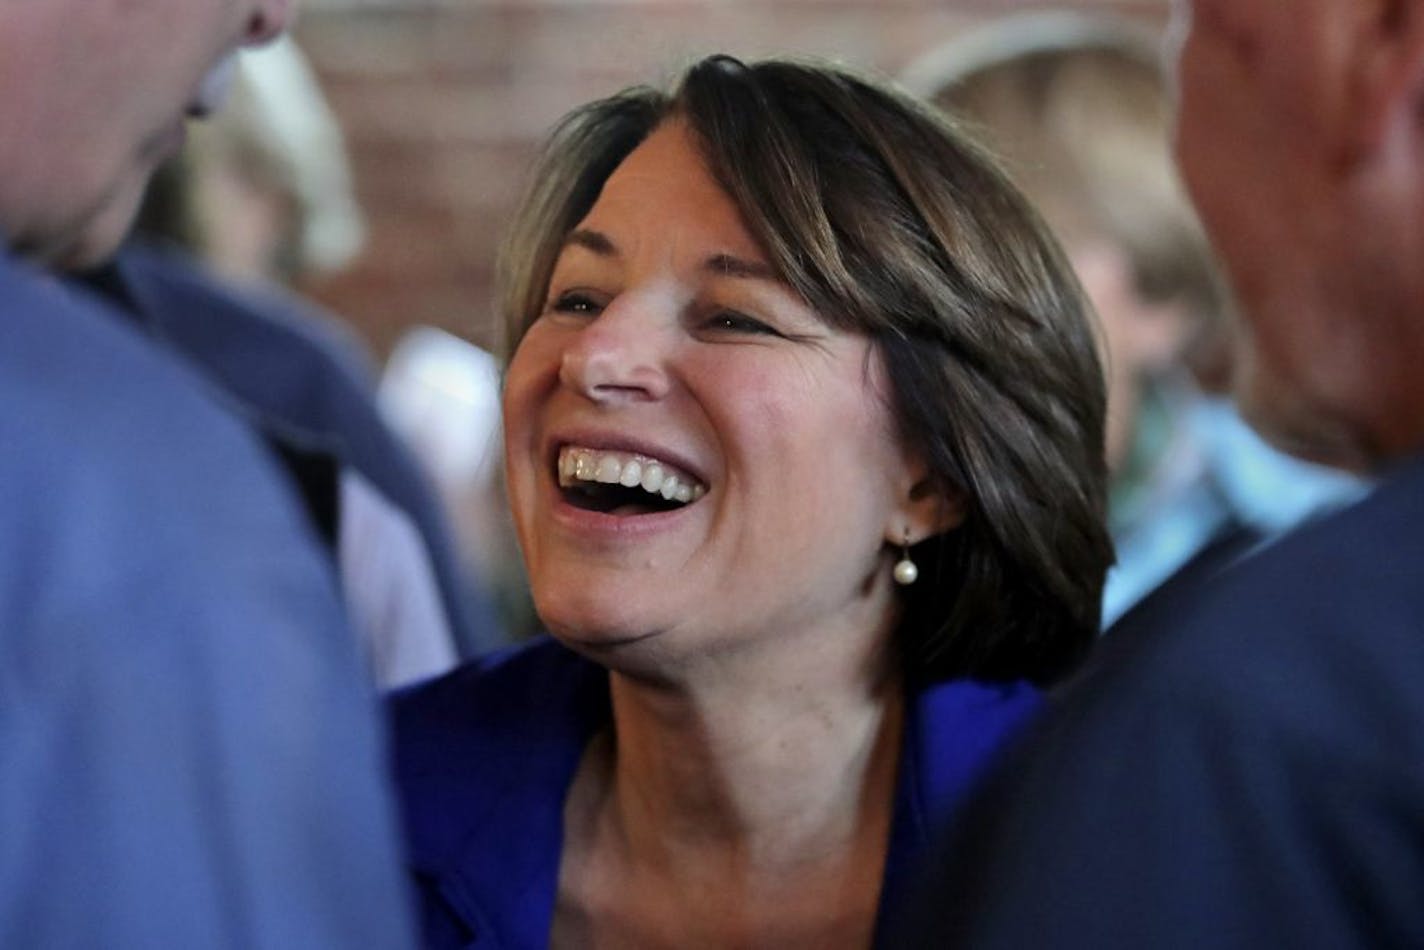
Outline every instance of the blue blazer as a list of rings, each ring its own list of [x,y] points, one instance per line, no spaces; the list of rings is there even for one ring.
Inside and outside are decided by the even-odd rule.
[[[246,425],[213,397],[207,381],[116,313],[0,251],[0,945],[31,947],[407,947],[410,937],[378,717],[329,564],[282,474]]]
[[[472,664],[394,696],[395,769],[426,945],[433,947],[528,948],[546,947],[554,908],[562,843],[563,803],[588,740],[610,720],[607,672],[552,640],[543,639]],[[1039,694],[1027,684],[996,685],[956,681],[929,686],[912,697],[907,716],[878,930],[885,932],[886,919],[907,889],[927,846],[992,756],[1040,706]]]

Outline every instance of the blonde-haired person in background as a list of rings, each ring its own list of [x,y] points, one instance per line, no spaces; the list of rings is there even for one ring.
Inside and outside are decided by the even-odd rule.
[[[1107,455],[1110,473],[1109,515],[1117,557],[1104,590],[1105,627],[1199,554],[1206,560],[1225,559],[1317,512],[1355,498],[1364,489],[1359,479],[1282,455],[1249,432],[1229,404],[1231,307],[1209,246],[1179,179],[1171,152],[1171,102],[1155,36],[1115,17],[1047,11],[990,22],[924,56],[907,70],[904,82],[968,124],[1003,162],[1059,238],[1096,310],[1103,333],[1108,387]]]
[[[309,277],[341,271],[360,252],[365,236],[364,216],[357,200],[344,135],[300,46],[288,35],[235,63],[226,108],[190,133],[183,151],[159,170],[149,188],[136,226],[139,232],[186,247],[224,278],[244,283],[296,283]]]

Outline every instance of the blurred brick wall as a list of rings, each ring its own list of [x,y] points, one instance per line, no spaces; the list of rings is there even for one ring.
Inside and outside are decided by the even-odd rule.
[[[750,58],[775,53],[811,54],[892,75],[963,28],[987,17],[1044,5],[1000,0],[329,0],[308,0],[297,32],[347,133],[359,196],[368,216],[369,236],[364,252],[349,271],[303,288],[350,321],[382,358],[405,329],[420,322],[440,326],[485,346],[494,342],[490,307],[492,263],[499,237],[539,139],[554,121],[573,106],[632,84],[663,79],[700,54],[723,51]],[[1081,0],[1059,6],[1098,9],[1160,24],[1168,0]]]

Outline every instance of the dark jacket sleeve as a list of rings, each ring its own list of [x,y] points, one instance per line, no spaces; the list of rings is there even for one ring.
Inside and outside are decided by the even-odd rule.
[[[983,948],[1424,947],[1424,633],[1424,529],[1424,494],[1418,472],[1368,502],[1257,555],[1189,598],[1170,601],[1118,631],[1086,676],[1061,695],[1029,743],[977,798],[944,847],[904,945]]]

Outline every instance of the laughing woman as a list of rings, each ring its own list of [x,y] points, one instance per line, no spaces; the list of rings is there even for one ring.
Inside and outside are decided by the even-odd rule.
[[[1110,548],[1103,522],[1103,393],[1093,334],[1070,271],[1021,199],[975,149],[926,109],[900,95],[827,67],[713,58],[694,66],[670,95],[639,89],[577,110],[553,134],[506,249],[503,303],[516,343],[504,390],[508,487],[536,606],[553,638],[461,669],[395,700],[397,771],[427,940],[431,946],[870,946],[927,843],[988,759],[1037,706],[1036,687],[1068,671],[1092,641]]]

